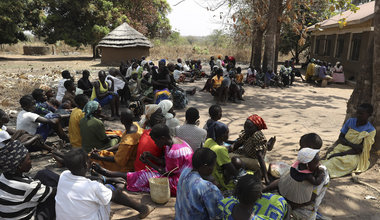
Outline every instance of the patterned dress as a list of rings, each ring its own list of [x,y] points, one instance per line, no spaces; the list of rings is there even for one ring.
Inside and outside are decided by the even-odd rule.
[[[252,136],[246,135],[243,131],[237,140],[235,144],[238,145],[238,144],[243,146],[233,152],[240,155],[243,155],[253,159],[257,159],[257,155],[256,155],[258,151],[263,151],[264,156],[267,150],[267,141],[262,131],[260,130],[255,132]]]
[[[171,194],[172,196],[176,196],[177,186],[181,173],[184,169],[188,167],[192,167],[192,161],[193,151],[191,147],[185,142],[181,140],[183,142],[179,144],[174,144],[170,147],[171,146],[165,146],[165,171],[169,172],[176,168],[169,177],[169,183]],[[162,175],[155,171],[152,172],[148,170],[142,170],[135,172],[127,172],[127,190],[137,192],[141,191],[144,192],[149,192],[149,178],[158,178]]]
[[[274,194],[268,193],[264,193],[261,198],[256,201],[252,214],[251,218],[252,220],[261,219],[281,220],[284,219],[288,209],[286,200],[282,196]],[[223,220],[233,220],[232,211],[235,205],[240,203],[235,197],[229,197],[224,199],[219,202],[219,208],[222,212]]]

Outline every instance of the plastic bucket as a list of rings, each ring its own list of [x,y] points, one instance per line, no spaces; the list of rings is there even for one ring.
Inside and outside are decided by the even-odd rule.
[[[162,177],[158,178],[151,178],[149,179],[150,193],[152,201],[159,204],[163,204],[169,201],[170,197],[170,192],[169,181],[167,177]]]

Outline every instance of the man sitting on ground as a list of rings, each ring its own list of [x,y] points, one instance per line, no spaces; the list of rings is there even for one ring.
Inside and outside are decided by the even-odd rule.
[[[91,180],[85,177],[86,173],[89,168],[87,153],[81,149],[73,149],[64,156],[65,165],[69,170],[62,172],[58,184],[55,209],[57,214],[57,220],[72,220],[91,219],[93,220],[110,219],[110,204],[111,200],[116,203],[130,207],[136,210],[140,213],[138,218],[145,218],[153,210],[145,205],[140,204],[130,199],[127,195],[123,193],[119,187],[108,184],[104,185],[99,182]],[[104,184],[108,181],[104,178]]]
[[[207,135],[207,131],[204,129],[198,127],[199,123],[199,111],[195,108],[192,107],[186,110],[186,124],[176,128],[176,136],[188,143],[193,150],[194,151],[199,148],[201,147],[205,140]]]

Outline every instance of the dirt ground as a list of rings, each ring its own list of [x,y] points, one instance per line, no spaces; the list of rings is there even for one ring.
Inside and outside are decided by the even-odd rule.
[[[352,92],[353,88],[347,85],[330,85],[326,88],[316,87],[301,83],[299,78],[293,87],[285,89],[274,88],[264,89],[257,87],[245,86],[246,92],[245,97],[246,101],[239,104],[230,104],[223,106],[223,117],[221,121],[229,125],[230,131],[230,139],[235,139],[242,128],[246,117],[254,113],[260,115],[266,121],[268,129],[263,131],[267,138],[276,135],[277,141],[273,150],[267,154],[267,161],[285,161],[290,164],[296,159],[299,138],[305,133],[314,132],[318,133],[323,139],[323,146],[321,156],[334,143],[338,136],[345,117],[346,104]],[[67,69],[74,73],[88,68],[94,77],[98,70],[108,68],[100,65],[100,61],[87,57],[49,56],[38,57],[17,55],[0,54],[0,75],[4,82],[0,84],[0,108],[7,110],[19,110],[18,98],[27,93],[40,84],[47,84],[54,86],[60,77],[60,71]],[[327,193],[320,208],[321,213],[333,219],[380,219],[380,194],[369,187],[352,182],[352,178],[349,176],[332,180]],[[165,205],[156,205],[151,200],[149,194],[128,192],[134,199],[153,206],[157,208],[145,219],[174,219],[174,197]],[[203,126],[208,117],[208,107],[215,102],[210,94],[198,92],[193,96],[189,98],[190,102],[188,107],[195,107],[199,109],[201,116],[201,126]],[[380,190],[380,166],[378,162],[366,172],[359,175],[360,180],[370,184]],[[50,160],[50,155],[33,154],[33,173],[44,166],[54,170],[59,171]],[[121,206],[112,204],[113,219],[137,219],[137,212]],[[196,87],[199,91],[204,84],[203,80],[190,84],[180,85],[184,88],[191,88]],[[106,122],[106,126],[115,129],[123,129],[119,122]],[[179,110],[176,117],[184,123],[184,110]],[[82,76],[76,74],[75,77],[77,81]],[[376,199],[364,199],[368,196],[372,196]],[[14,125],[14,117],[10,125]],[[17,113],[11,111],[12,115]]]

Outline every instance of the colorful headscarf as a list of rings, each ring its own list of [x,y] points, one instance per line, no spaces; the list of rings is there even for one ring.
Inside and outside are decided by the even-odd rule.
[[[93,117],[93,113],[98,109],[99,105],[100,104],[96,101],[89,101],[85,106],[83,109],[84,114],[85,112],[85,118],[87,119],[91,119],[89,118]]]
[[[27,156],[28,152],[27,148],[20,142],[16,140],[13,140],[4,145],[4,147],[0,148],[0,170],[1,170],[5,173],[9,173],[14,174],[17,170],[18,166],[22,163],[25,157]]]
[[[252,121],[258,128],[259,130],[266,129],[267,129],[266,123],[265,122],[261,117],[256,114],[254,114],[250,116],[246,119]]]
[[[221,122],[217,121],[209,121],[212,123],[207,123],[207,136],[212,139],[215,140],[226,133],[228,130],[228,126],[225,124]]]
[[[162,64],[166,65],[166,60],[165,59],[161,59],[159,62],[160,63],[164,63]]]

